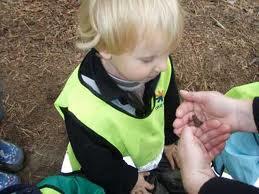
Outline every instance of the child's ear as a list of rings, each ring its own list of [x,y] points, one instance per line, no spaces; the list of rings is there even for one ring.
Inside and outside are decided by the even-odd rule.
[[[100,51],[99,52],[100,56],[104,59],[106,60],[110,60],[112,58],[112,54],[104,50]]]

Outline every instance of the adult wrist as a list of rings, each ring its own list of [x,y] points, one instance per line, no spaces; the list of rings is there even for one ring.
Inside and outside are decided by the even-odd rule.
[[[253,114],[253,101],[251,100],[237,100],[237,116],[236,124],[237,124],[234,129],[234,131],[255,132],[256,131],[256,127]]]
[[[209,170],[187,170],[187,171],[182,173],[182,178],[185,190],[190,194],[197,194],[203,185],[215,176],[211,169]]]

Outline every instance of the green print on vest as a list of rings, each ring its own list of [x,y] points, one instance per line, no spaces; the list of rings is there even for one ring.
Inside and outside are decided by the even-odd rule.
[[[155,94],[156,98],[155,96],[156,105],[155,109],[157,109],[161,108],[164,104],[164,100],[165,94],[164,90],[158,90],[158,92],[157,90]]]
[[[136,167],[141,167],[154,160],[161,152],[164,146],[164,96],[168,88],[171,76],[171,66],[169,58],[168,60],[168,71],[162,72],[155,92],[157,98],[152,100],[156,103],[151,107],[154,107],[150,115],[145,118],[137,118],[124,113],[105,102],[92,93],[90,90],[81,84],[78,78],[78,73],[79,67],[77,67],[68,80],[62,92],[56,101],[55,106],[64,119],[64,116],[60,108],[61,107],[67,108],[71,112],[84,124],[91,129],[104,138],[118,149],[123,156],[130,156],[132,159]]]

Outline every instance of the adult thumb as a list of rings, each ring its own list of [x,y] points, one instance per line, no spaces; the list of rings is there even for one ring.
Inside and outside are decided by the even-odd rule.
[[[200,143],[197,139],[195,135],[196,131],[197,133],[198,128],[194,127],[187,127],[183,129],[180,139],[180,146],[178,146],[178,149],[182,149],[181,150],[186,152],[187,151],[193,150],[197,145],[197,144],[201,144]]]
[[[202,103],[205,101],[203,100],[207,100],[203,97],[205,97],[205,92],[203,91],[195,92],[191,92],[184,90],[180,90],[180,94],[181,96],[184,100],[198,103]]]
[[[182,141],[187,143],[192,141],[193,138],[195,133],[196,128],[194,127],[187,127],[183,129],[181,136]]]

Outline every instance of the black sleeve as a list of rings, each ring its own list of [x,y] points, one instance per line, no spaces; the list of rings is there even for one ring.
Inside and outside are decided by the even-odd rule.
[[[104,189],[107,194],[124,194],[129,193],[135,185],[137,181],[138,176],[138,172],[136,168],[130,166],[124,161],[122,156],[120,152],[111,144],[106,140],[84,125],[70,112],[67,110],[62,109],[65,116],[65,121],[67,132],[72,148],[77,159],[81,166],[81,170],[89,180],[99,185]]]
[[[253,113],[256,126],[258,130],[259,133],[259,97],[255,97],[253,101]]]
[[[173,63],[171,57],[169,57],[171,62],[172,68],[171,78],[167,92],[165,98],[164,106],[165,120],[165,130],[164,128],[165,136],[165,145],[168,145],[173,143],[177,141],[178,140],[178,136],[174,134],[172,124],[176,117],[175,115],[177,107],[178,107],[180,103],[178,90],[177,87],[175,80],[175,76],[173,67]]]
[[[206,182],[201,188],[199,192],[199,194],[229,194],[233,193],[234,194],[257,194],[259,193],[259,189],[253,186],[237,181],[219,177],[215,177]]]

